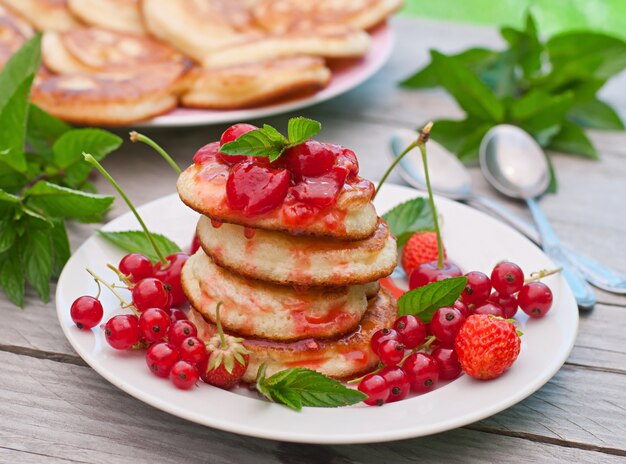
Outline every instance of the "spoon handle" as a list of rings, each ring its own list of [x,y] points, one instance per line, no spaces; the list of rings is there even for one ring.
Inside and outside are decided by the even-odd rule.
[[[596,298],[591,288],[579,273],[571,265],[561,247],[560,241],[550,225],[546,217],[536,201],[533,199],[527,199],[527,204],[532,214],[541,238],[542,247],[547,255],[554,261],[556,265],[562,268],[562,273],[569,285],[574,295],[579,307],[583,309],[592,309],[596,302]]]

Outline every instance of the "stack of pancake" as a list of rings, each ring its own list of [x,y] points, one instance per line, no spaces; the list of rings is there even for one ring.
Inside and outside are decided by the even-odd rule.
[[[243,381],[253,382],[261,363],[267,364],[268,375],[287,368],[306,367],[335,378],[345,379],[371,370],[379,360],[370,347],[371,336],[378,330],[392,325],[396,317],[395,299],[377,282],[391,273],[396,265],[396,242],[384,220],[379,218],[371,202],[371,184],[364,180],[343,188],[335,205],[325,208],[311,221],[288,221],[280,210],[258,216],[247,216],[230,211],[225,206],[225,175],[201,164],[194,164],[179,177],[177,188],[183,202],[202,214],[195,231],[202,248],[186,262],[182,272],[183,287],[192,306],[191,317],[204,338],[215,333],[215,307],[221,300],[220,321],[227,332],[245,338],[244,344],[251,352],[249,365]]]
[[[32,34],[32,29],[44,32],[42,54],[45,71],[37,83],[32,97],[35,102],[53,114],[71,122],[104,125],[127,124],[169,111],[178,106],[195,108],[232,109],[258,105],[281,98],[292,98],[319,90],[329,83],[332,73],[326,60],[362,57],[370,48],[370,38],[367,32],[382,22],[401,5],[402,0],[317,0],[313,2],[292,0],[0,0],[0,46],[0,69],[9,49],[11,53]]]

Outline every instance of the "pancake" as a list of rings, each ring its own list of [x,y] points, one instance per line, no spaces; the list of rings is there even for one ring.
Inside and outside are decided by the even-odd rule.
[[[310,57],[297,57],[280,60],[273,60],[245,65],[214,69],[205,69],[199,68],[191,75],[189,86],[181,98],[182,106],[198,108],[233,109],[252,106],[297,93],[311,92],[325,87],[331,77],[330,71],[325,65],[323,59]]]
[[[11,56],[31,37],[35,34],[31,26],[6,9],[0,6],[0,69],[2,69]]]
[[[257,230],[251,238],[246,238],[243,226],[231,224],[223,224],[217,228],[213,227],[209,218],[202,216],[198,223],[196,234],[203,249],[217,264],[237,274],[248,278],[261,280],[283,285],[338,286],[361,284],[378,280],[391,274],[397,263],[396,241],[389,233],[389,226],[381,219],[374,235],[366,240],[349,242],[317,237],[296,237],[275,231]]]
[[[74,17],[68,9],[66,0],[0,0],[0,4],[4,5],[19,15],[29,23],[36,29],[41,31],[56,30],[67,30],[79,26],[79,22]]]
[[[335,204],[309,214],[305,216],[289,192],[282,206],[261,215],[247,216],[242,212],[233,210],[228,207],[225,187],[228,176],[228,166],[211,159],[207,159],[201,163],[190,166],[178,177],[177,188],[180,198],[186,205],[200,213],[218,221],[262,229],[283,231],[293,235],[313,235],[334,237],[346,240],[361,240],[370,236],[375,232],[378,221],[376,211],[371,201],[374,189],[372,183],[359,177],[353,183],[345,185],[339,194]]]
[[[188,67],[183,62],[145,66],[139,71],[134,70],[123,72],[102,74],[94,73],[79,73],[47,77],[33,87],[31,98],[33,102],[57,117],[73,123],[89,125],[127,125],[143,119],[147,119],[172,110],[177,104],[177,93]]]
[[[252,13],[256,21],[266,30],[274,32],[282,32],[310,27],[325,23],[338,23],[358,29],[369,29],[381,23],[402,6],[402,0],[317,0],[313,1],[291,0],[258,0],[252,7]]]
[[[68,6],[71,12],[84,23],[89,25],[111,30],[142,35],[147,34],[142,18],[140,4],[140,0],[67,0]]]
[[[115,73],[121,70],[126,71],[157,63],[178,63],[187,60],[172,48],[151,38],[126,33],[109,31],[95,28],[77,28],[63,32],[46,32],[43,37],[42,44],[42,60],[47,67],[54,72],[61,74],[88,72]]]
[[[242,381],[250,383],[254,382],[260,365],[265,363],[267,367],[266,375],[270,376],[279,371],[290,368],[301,367],[312,369],[332,378],[345,379],[356,377],[374,369],[379,360],[370,347],[371,338],[376,331],[393,326],[397,311],[395,302],[386,289],[382,289],[375,297],[369,300],[368,308],[358,326],[355,330],[337,339],[323,340],[310,338],[294,342],[282,343],[259,339],[247,339],[242,344],[251,352],[248,366]],[[189,318],[198,328],[198,336],[206,340],[216,332],[215,326],[204,319],[202,315],[192,308],[189,313]]]
[[[309,337],[326,338],[339,336],[352,330],[357,326],[367,307],[367,292],[373,288],[377,290],[377,284],[333,288],[297,290],[292,287],[283,286],[242,278],[216,265],[203,251],[199,250],[184,265],[181,276],[184,291],[192,306],[206,318],[214,322],[216,304],[220,301],[224,303],[220,311],[220,319],[224,328],[247,337],[258,337],[273,340],[296,340]]]

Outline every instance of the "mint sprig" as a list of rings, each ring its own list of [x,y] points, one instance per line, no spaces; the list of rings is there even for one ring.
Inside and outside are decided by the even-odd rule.
[[[467,284],[467,277],[461,276],[446,279],[428,284],[424,286],[405,293],[398,300],[398,315],[413,315],[419,318],[426,323],[430,322],[434,313],[441,307],[452,306],[459,297]]]
[[[398,205],[386,213],[382,216],[389,225],[391,234],[395,236],[397,240],[397,246],[402,247],[413,234],[417,232],[430,231],[434,230],[434,226],[433,217],[430,205],[426,199],[422,198],[414,198]]]
[[[264,363],[259,369],[257,376],[256,389],[270,401],[282,404],[297,411],[301,410],[303,406],[312,407],[339,407],[359,403],[368,397],[362,392],[348,388],[340,382],[329,378],[318,372],[304,368],[293,368],[280,371],[268,378],[265,377],[266,367]]]
[[[241,136],[237,140],[224,144],[220,149],[221,153],[234,156],[239,155],[261,157],[268,157],[271,163],[276,160],[289,148],[302,143],[319,133],[322,125],[318,122],[304,117],[298,117],[296,118],[291,118],[288,123],[288,137],[286,137],[273,127],[266,124],[261,128],[249,132]]]
[[[158,261],[159,257],[156,253],[154,248],[143,231],[117,231],[111,232],[99,230],[99,235],[103,237],[115,245],[129,252],[140,253],[147,257],[154,262]],[[166,256],[181,251],[180,247],[175,243],[164,235],[152,232],[151,234],[158,247]]]

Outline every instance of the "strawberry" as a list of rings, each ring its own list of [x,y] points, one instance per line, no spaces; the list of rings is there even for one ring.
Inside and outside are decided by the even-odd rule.
[[[407,275],[409,275],[418,265],[438,260],[437,237],[436,232],[417,232],[411,236],[405,245],[402,254],[402,265]],[[444,260],[446,257],[446,253],[444,248]]]
[[[249,352],[241,343],[243,339],[224,334],[220,321],[219,314],[219,309],[222,303],[217,304],[216,313],[216,318],[217,334],[212,337],[206,344],[206,348],[209,356],[199,365],[200,376],[205,383],[224,389],[231,389],[239,383],[245,372],[249,362]]]
[[[477,379],[486,380],[498,377],[510,367],[519,355],[521,342],[515,326],[512,322],[493,315],[476,314],[469,316],[455,338],[455,349],[462,368],[468,375]]]

